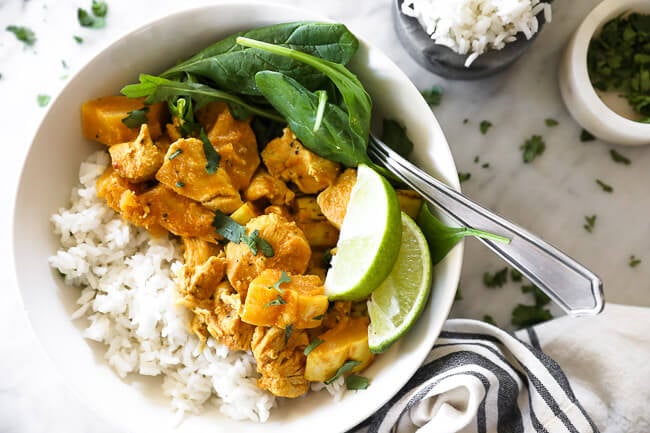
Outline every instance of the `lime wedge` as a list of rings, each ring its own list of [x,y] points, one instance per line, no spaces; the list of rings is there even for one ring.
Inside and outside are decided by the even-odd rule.
[[[384,351],[411,328],[424,308],[430,291],[432,280],[432,268],[428,244],[421,230],[409,216],[402,212],[402,225],[403,229],[401,246],[398,257],[392,270],[388,276],[377,289],[373,291],[368,304],[368,312],[370,317],[369,334],[369,346],[372,353],[380,353]]]
[[[357,180],[352,190],[344,219],[342,223],[336,253],[332,258],[331,265],[325,280],[325,294],[332,300],[361,300],[368,296],[388,275],[393,267],[400,249],[402,232],[401,227],[399,202],[395,191],[385,179],[368,166],[362,164],[358,166]]]

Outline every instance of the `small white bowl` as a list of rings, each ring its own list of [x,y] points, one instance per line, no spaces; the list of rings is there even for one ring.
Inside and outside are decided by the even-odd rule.
[[[380,355],[364,374],[372,381],[367,391],[348,392],[341,401],[334,401],[325,391],[282,403],[273,413],[265,425],[227,419],[213,408],[187,419],[177,427],[170,402],[162,396],[161,381],[154,378],[131,377],[122,381],[103,359],[105,347],[83,339],[85,319],[74,321],[70,319],[79,290],[64,285],[60,277],[48,265],[48,259],[60,246],[49,221],[51,215],[69,203],[70,192],[76,181],[79,164],[101,146],[82,138],[79,115],[81,103],[91,98],[118,93],[123,85],[137,81],[139,72],[157,73],[215,41],[237,31],[275,23],[309,19],[324,20],[310,12],[273,4],[237,0],[184,10],[154,21],[126,35],[105,49],[76,74],[50,106],[35,136],[25,161],[16,197],[13,231],[15,268],[20,293],[31,324],[43,347],[70,387],[116,431],[192,433],[207,432],[255,432],[280,433],[296,431],[344,432],[375,412],[407,382],[428,354],[449,312],[458,283],[462,259],[462,245],[454,249],[436,268],[430,301],[414,328],[384,354]],[[359,49],[350,65],[373,97],[375,118],[391,117],[404,122],[416,147],[413,157],[424,168],[458,189],[458,178],[450,150],[436,119],[417,89],[390,59],[368,43],[361,41]]]
[[[599,139],[616,144],[633,146],[650,144],[650,124],[638,122],[624,117],[626,110],[632,112],[626,100],[613,94],[605,95],[608,105],[603,101],[592,85],[588,74],[587,63],[587,55],[589,44],[593,36],[598,34],[602,26],[608,21],[623,13],[629,12],[650,13],[650,0],[604,0],[587,16],[570,39],[559,67],[559,81],[562,98],[570,113],[581,126]]]

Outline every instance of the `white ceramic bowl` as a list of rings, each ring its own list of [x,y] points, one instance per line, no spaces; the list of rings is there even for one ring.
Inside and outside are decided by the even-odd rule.
[[[587,16],[572,36],[567,46],[559,68],[559,79],[561,94],[565,104],[573,117],[583,128],[602,140],[616,144],[625,145],[644,145],[650,143],[650,124],[633,121],[618,113],[624,113],[631,110],[625,100],[614,94],[606,95],[608,105],[603,101],[591,84],[588,73],[587,64],[587,54],[589,44],[593,36],[597,35],[603,25],[608,21],[623,13],[630,12],[650,13],[650,2],[646,0],[604,0]]]
[[[79,163],[100,146],[82,138],[79,116],[80,105],[89,98],[118,93],[122,86],[136,81],[140,72],[156,73],[230,33],[272,23],[319,18],[308,12],[282,6],[239,1],[218,4],[182,11],[150,23],[116,41],[80,70],[51,105],[35,136],[25,162],[17,193],[13,233],[16,274],[24,305],[36,335],[70,387],[109,424],[119,429],[134,432],[237,432],[260,431],[260,424],[228,420],[214,410],[188,418],[176,429],[170,403],[162,394],[159,378],[130,377],[122,381],[103,360],[104,346],[83,339],[81,331],[86,325],[86,320],[70,321],[79,291],[64,285],[56,273],[48,268],[48,256],[53,255],[59,246],[49,221],[49,216],[68,204],[71,188],[75,185]],[[406,383],[424,359],[438,335],[452,303],[459,277],[463,247],[458,247],[436,268],[431,301],[413,330],[386,353],[381,355],[365,373],[372,380],[369,390],[347,393],[342,401],[334,402],[325,391],[282,404],[263,427],[266,432],[311,431],[325,427],[330,432],[344,431],[365,419],[379,408]],[[425,168],[458,189],[457,173],[447,143],[431,111],[412,83],[386,56],[363,41],[351,65],[373,97],[376,117],[387,115],[404,121],[412,140],[418,145],[414,156]]]

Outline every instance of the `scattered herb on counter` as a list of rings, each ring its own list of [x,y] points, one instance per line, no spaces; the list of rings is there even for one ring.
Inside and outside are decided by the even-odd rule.
[[[504,266],[504,268],[492,274],[486,271],[483,275],[483,282],[485,286],[489,288],[493,288],[502,287],[507,281],[508,272],[508,268]]]
[[[366,377],[359,375],[354,374],[346,377],[345,381],[347,390],[362,390],[367,389],[369,385],[369,381]]]
[[[37,102],[39,106],[40,107],[44,107],[48,105],[51,99],[50,95],[40,94],[37,97]]]
[[[594,214],[594,215],[584,217],[585,221],[585,223],[583,227],[587,232],[591,233],[593,231],[596,221],[597,217],[598,216]]]
[[[559,123],[558,121],[552,118],[546,118],[545,121],[545,125],[548,127],[554,127],[558,125]]]
[[[524,163],[529,163],[533,161],[536,157],[542,154],[545,150],[545,143],[540,135],[533,135],[522,144],[520,148],[523,152],[522,156]]]
[[[631,160],[618,152],[614,149],[611,149],[609,153],[613,161],[624,165],[629,165],[631,164]]]
[[[619,92],[639,115],[646,119],[650,118],[650,42],[650,16],[638,13],[621,14],[604,24],[598,37],[593,38],[590,43],[587,56],[587,63],[589,75],[592,85],[598,90]]]
[[[89,13],[84,8],[77,8],[77,16],[79,24],[83,27],[95,29],[100,29],[105,27],[106,23],[105,18],[101,17],[97,17]]]
[[[471,173],[467,172],[458,172],[459,182],[462,183],[468,181],[471,177]]]
[[[476,164],[479,163],[480,160],[478,155],[477,154],[474,158],[473,162]]]
[[[107,14],[108,10],[108,6],[106,2],[102,1],[93,0],[91,9],[94,16],[95,16],[99,18],[105,18]]]
[[[401,156],[408,157],[414,146],[413,142],[409,138],[406,132],[406,128],[400,123],[392,119],[384,119],[383,122],[382,141]]]
[[[631,255],[629,259],[629,266],[633,268],[637,266],[641,263],[641,260],[635,257],[635,255]]]
[[[78,44],[82,44],[84,41],[82,37],[75,35],[74,34],[73,38]]]
[[[421,91],[421,93],[428,105],[431,107],[439,106],[440,105],[443,92],[442,88],[437,85],[429,89]]]
[[[277,297],[273,300],[263,305],[265,306],[262,307],[266,308],[272,306],[277,306],[286,304],[286,302],[282,296],[281,295],[277,295]]]
[[[293,324],[290,324],[285,327],[284,339],[285,345],[287,344],[293,332]]]
[[[513,269],[510,270],[510,277],[513,282],[518,282],[522,281],[523,276],[522,275],[519,271],[513,268]]]
[[[68,67],[67,63],[63,58],[61,61],[62,66],[64,69],[68,69]]]
[[[210,141],[206,134],[204,129],[201,127],[200,134],[200,138],[202,142],[203,146],[204,153],[206,158],[206,164],[205,169],[208,174],[214,174],[218,168],[221,157]]]
[[[291,281],[291,279],[288,274],[284,271],[282,271],[279,280],[271,286],[267,287],[270,289],[273,289],[277,291],[281,294],[284,294],[284,290],[279,286],[283,283],[287,283]]]
[[[27,28],[29,27],[21,26],[10,25],[6,27],[6,30],[14,34],[17,39],[23,43],[28,46],[33,46],[37,39],[35,33],[31,29]]]
[[[593,135],[588,131],[584,129],[582,129],[580,136],[580,141],[583,142],[587,142],[592,141],[596,139],[594,135]]]
[[[325,342],[317,337],[315,339],[310,342],[308,346],[304,349],[304,355],[307,356],[316,348]]]
[[[470,119],[466,118],[464,119],[463,120],[463,124],[466,124],[470,121],[468,120]]]
[[[525,285],[521,287],[522,293],[532,293],[534,297],[535,302],[535,306],[540,307],[544,306],[550,303],[550,298],[543,292],[539,288],[532,284],[528,284],[530,285]]]
[[[486,169],[490,167],[490,164],[486,162],[487,163],[483,163],[481,166],[481,168],[482,168]]]
[[[128,112],[126,117],[120,121],[129,128],[137,128],[148,121],[146,115],[149,111],[149,107],[145,106],[144,107]]]
[[[1,72],[0,74],[0,80],[4,79],[3,78],[3,74]]]
[[[613,187],[605,183],[601,180],[600,179],[596,179],[596,182],[601,188],[604,192],[611,193],[613,192]]]
[[[329,385],[335,381],[341,376],[350,372],[356,366],[361,364],[361,362],[359,361],[352,360],[348,360],[338,369],[334,376],[324,382],[324,383]]]
[[[512,312],[511,322],[513,326],[522,327],[528,327],[552,319],[553,317],[549,310],[533,305],[528,305],[518,304]]]
[[[492,124],[490,121],[484,120],[482,122],[481,120],[479,127],[481,134],[485,135],[492,126]]]
[[[496,322],[491,315],[485,314],[482,320],[485,322],[490,324],[494,326],[498,326]]]

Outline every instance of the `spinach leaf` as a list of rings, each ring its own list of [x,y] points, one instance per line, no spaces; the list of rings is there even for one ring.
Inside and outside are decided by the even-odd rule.
[[[412,152],[414,145],[412,141],[409,138],[406,132],[406,128],[398,122],[392,119],[384,119],[383,124],[382,141],[401,156],[406,157]]]
[[[338,63],[346,64],[358,49],[358,39],[342,24],[311,22],[294,22],[268,26],[237,33],[211,45],[189,59],[165,71],[162,76],[166,78],[177,78],[180,74],[189,72],[211,80],[218,88],[248,95],[259,95],[254,78],[256,73],[263,70],[272,70],[284,73],[292,78],[299,79],[303,85],[312,90],[319,88],[325,81],[323,74],[304,63],[288,57],[284,57],[268,52],[246,48],[236,42],[238,37],[245,37],[270,43],[307,53]]]
[[[456,244],[466,236],[475,236],[500,242],[509,243],[510,239],[498,235],[475,229],[464,227],[449,227],[445,225],[433,215],[427,205],[425,204],[421,209],[416,221],[426,238],[430,249],[432,264],[434,265],[441,261]]]
[[[256,74],[256,83],[261,92],[281,115],[285,117],[292,131],[300,140],[304,146],[323,157],[343,164],[349,167],[356,167],[359,163],[372,164],[366,152],[367,141],[364,140],[350,128],[348,115],[338,106],[328,103],[323,113],[321,125],[317,131],[313,130],[319,102],[319,97],[292,78],[278,72],[263,71]]]
[[[245,118],[252,114],[258,115],[282,122],[283,118],[273,111],[248,104],[239,97],[203,84],[194,82],[183,82],[146,74],[140,74],[139,79],[140,83],[128,85],[122,88],[121,93],[130,98],[146,97],[145,103],[151,104],[176,98],[182,96],[192,97],[196,104],[194,108],[197,109],[213,101],[220,101],[228,103],[234,116],[240,119]]]

